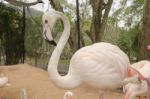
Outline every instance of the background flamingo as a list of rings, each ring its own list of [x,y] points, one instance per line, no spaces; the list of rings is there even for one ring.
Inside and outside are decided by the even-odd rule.
[[[114,45],[107,43],[102,42],[100,43],[96,43],[92,45],[82,48],[75,53],[72,57],[70,63],[68,74],[64,76],[60,76],[57,70],[58,63],[61,54],[65,45],[66,44],[70,34],[70,24],[66,16],[60,12],[52,10],[49,12],[45,12],[42,19],[43,21],[43,37],[50,43],[51,43],[56,46],[54,51],[53,52],[48,65],[48,72],[51,79],[54,84],[59,87],[65,89],[72,89],[77,87],[81,85],[82,84],[86,84],[92,87],[102,90],[110,90],[121,87],[122,85],[131,81],[135,81],[138,78],[134,79],[134,78],[129,80],[129,79],[124,81],[124,79],[128,74],[128,69],[132,75],[129,65],[130,65],[128,56],[118,47]],[[59,40],[57,46],[54,42],[52,35],[52,30],[55,23],[57,19],[61,19],[62,20],[64,25],[64,29],[62,35]]]
[[[149,99],[150,97],[149,98],[150,93],[149,86],[147,82],[148,81],[143,80],[139,83],[130,83],[125,86],[126,93],[125,98],[126,99],[133,99],[137,96],[147,96],[147,99]],[[150,61],[146,60],[144,60],[133,64],[132,67],[136,69],[146,78],[150,78]]]
[[[147,50],[150,50],[150,45],[148,45],[147,48]]]
[[[65,92],[64,97],[63,99],[73,99],[74,94],[70,91],[66,91],[68,92]]]
[[[8,78],[6,77],[0,77],[0,87],[1,87],[5,86],[8,82]]]

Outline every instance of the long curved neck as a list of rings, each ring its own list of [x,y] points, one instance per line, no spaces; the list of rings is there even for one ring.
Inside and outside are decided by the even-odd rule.
[[[70,34],[70,24],[66,17],[66,15],[65,17],[62,13],[58,12],[55,12],[58,14],[58,18],[62,19],[64,26],[64,30],[61,37],[60,36],[60,40],[59,40],[57,45],[53,52],[48,65],[48,72],[51,79],[54,83],[56,85],[61,88],[66,89],[70,89],[74,88],[79,85],[77,81],[74,81],[77,79],[73,78],[75,77],[71,75],[71,72],[67,72],[69,73],[65,76],[60,76],[57,70],[57,68],[60,57],[61,54],[65,45],[66,44]]]

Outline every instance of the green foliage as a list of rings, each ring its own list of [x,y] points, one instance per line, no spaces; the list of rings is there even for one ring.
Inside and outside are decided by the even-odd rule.
[[[136,4],[140,6],[144,4],[144,0],[133,0],[133,4]]]
[[[144,0],[129,0],[131,1],[125,0],[121,0],[120,3],[120,7],[113,13],[113,17],[119,22],[119,21],[123,21],[126,28],[129,28],[137,24],[141,23],[143,12],[143,8]]]
[[[123,51],[124,49],[124,53],[125,51],[129,56],[130,58],[135,57],[137,56],[138,44],[138,36],[140,32],[140,28],[139,30],[138,26],[133,27],[132,29],[128,30],[121,30],[120,38],[118,40],[118,44]]]
[[[117,26],[119,34],[119,35],[117,39],[117,43],[120,47],[122,49],[128,54],[130,58],[135,57],[137,56],[138,44],[139,46],[138,41],[139,34],[141,31],[142,23],[143,11],[143,7],[144,1],[142,0],[120,0],[120,4],[116,11],[112,14],[111,18],[109,18],[108,22],[111,23],[116,23],[118,27]]]
[[[26,21],[26,27],[25,42],[26,54],[30,56],[34,56],[36,52],[37,53],[40,52],[42,48],[43,39],[42,36],[42,32],[41,27],[37,24],[30,18],[28,17]],[[34,17],[34,20],[39,21],[37,22],[41,21],[41,17]]]
[[[14,64],[18,63],[21,56],[21,51],[20,53],[22,46],[22,42],[20,42],[20,39],[22,39],[21,33],[22,23],[21,18],[22,20],[22,18],[19,11],[14,8],[11,7],[2,3],[0,3],[0,28],[1,26],[0,31],[0,37],[1,43],[2,45],[5,50],[6,60],[6,64]]]

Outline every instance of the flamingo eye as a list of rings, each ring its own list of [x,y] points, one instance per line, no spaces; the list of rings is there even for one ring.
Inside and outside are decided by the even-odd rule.
[[[49,23],[48,22],[48,20],[45,20],[45,24]]]

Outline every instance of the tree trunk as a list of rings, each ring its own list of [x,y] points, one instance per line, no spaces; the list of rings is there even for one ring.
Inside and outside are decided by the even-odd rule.
[[[106,2],[105,4],[104,0],[90,0],[90,4],[92,5],[93,13],[92,12],[93,17],[92,17],[91,32],[90,37],[93,43],[101,41],[102,37],[103,37],[104,31],[107,21],[108,15],[112,5],[113,1],[114,0],[108,0],[107,4]]]
[[[62,12],[64,12],[62,6],[60,4],[59,0],[49,0],[50,2],[50,3],[55,10]]]
[[[144,3],[144,7],[143,22],[143,26],[141,34],[139,36],[139,47],[138,60],[149,59],[150,59],[150,53],[148,50],[147,52],[146,46],[150,44],[150,0],[145,0]]]

